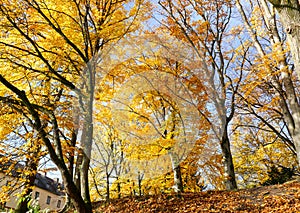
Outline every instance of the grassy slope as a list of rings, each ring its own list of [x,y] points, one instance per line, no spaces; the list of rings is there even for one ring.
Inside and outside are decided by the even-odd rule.
[[[234,191],[212,191],[197,193],[184,193],[179,197],[175,195],[165,195],[142,197],[128,197],[117,200],[113,200],[109,205],[99,204],[97,208],[95,208],[95,212],[120,212],[124,213],[129,212],[168,212],[172,213],[183,212],[187,212],[191,213],[198,212],[245,212],[264,212],[268,213],[273,212],[300,212],[300,182],[293,181],[281,185],[277,185]]]

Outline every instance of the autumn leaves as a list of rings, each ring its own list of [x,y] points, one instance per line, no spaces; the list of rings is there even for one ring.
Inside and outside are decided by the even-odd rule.
[[[197,185],[201,176],[205,183],[216,188],[233,189],[237,187],[236,170],[240,179],[247,180],[259,176],[258,182],[266,178],[268,168],[277,163],[286,165],[290,161],[294,160],[299,136],[299,111],[297,82],[285,40],[273,8],[263,0],[246,2],[249,12],[237,1],[235,6],[231,1],[186,1],[166,0],[153,4],[143,1],[120,1],[108,0],[74,1],[68,0],[63,3],[57,1],[21,0],[22,10],[17,6],[15,1],[3,0],[0,5],[1,41],[0,87],[1,103],[1,147],[9,153],[18,150],[18,159],[24,160],[19,146],[11,146],[11,140],[16,138],[31,147],[28,151],[36,154],[35,163],[45,156],[45,150],[61,172],[66,187],[66,191],[78,212],[91,212],[90,191],[95,199],[103,194],[99,188],[105,180],[106,195],[109,200],[112,187],[118,196],[131,194],[139,189],[140,194],[170,191],[175,183],[177,191],[189,190],[193,191],[202,190]],[[278,160],[281,153],[289,157],[284,160]],[[258,169],[265,170],[261,178]],[[146,22],[152,24],[153,28],[146,27]],[[248,161],[257,162],[255,166]],[[26,163],[32,163],[27,158]]]

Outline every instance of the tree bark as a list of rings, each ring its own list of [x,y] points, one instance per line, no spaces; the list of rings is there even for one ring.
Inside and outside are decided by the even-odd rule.
[[[93,114],[94,110],[93,108],[95,88],[95,68],[97,64],[93,59],[87,65],[86,71],[87,79],[86,98],[84,98],[84,102],[81,108],[85,110],[83,113],[84,117],[84,121],[83,132],[80,144],[82,148],[82,160],[80,164],[80,177],[81,195],[85,202],[87,207],[92,211],[92,207],[90,199],[89,183],[88,178],[89,169],[93,139]]]
[[[300,78],[300,5],[298,0],[268,0],[272,4],[279,14],[282,23],[286,31],[287,35],[287,40],[290,45],[290,49],[293,59],[294,64],[294,68],[299,78]],[[293,138],[296,150],[297,156],[298,164],[300,164],[300,129],[299,131],[300,123],[300,114],[299,110],[291,112],[294,119],[293,126],[291,134]]]
[[[106,174],[106,201],[109,202],[110,198],[110,185],[109,178],[109,174]]]
[[[287,35],[287,40],[290,45],[290,48],[292,55],[294,63],[295,69],[298,75],[299,78],[300,76],[300,5],[298,0],[268,0],[274,7],[277,11],[279,14],[282,23],[286,31]]]
[[[183,185],[182,181],[181,168],[180,166],[178,157],[174,153],[170,152],[169,154],[171,159],[172,165],[173,174],[174,178],[174,187],[173,185],[174,190],[176,193],[180,193],[183,192]]]
[[[230,147],[230,143],[227,131],[227,128],[225,128],[223,134],[221,141],[221,146],[223,159],[224,173],[224,181],[226,189],[229,190],[237,189],[237,185],[235,177],[235,173],[234,168],[232,156]]]
[[[92,211],[91,206],[87,205],[86,203],[81,196],[78,195],[80,194],[78,189],[72,180],[72,177],[68,174],[66,170],[64,175],[62,175],[64,184],[65,184],[66,192],[68,195],[77,212],[84,213],[91,213]],[[65,171],[61,169],[60,169],[60,171]]]

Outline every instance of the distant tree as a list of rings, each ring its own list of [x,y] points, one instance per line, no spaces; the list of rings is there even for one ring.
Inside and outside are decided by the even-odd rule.
[[[236,57],[234,45],[231,41],[235,39],[238,33],[235,29],[231,28],[230,24],[233,19],[233,5],[231,1],[177,1],[165,0],[159,2],[161,9],[161,14],[166,18],[162,20],[162,28],[166,28],[175,37],[182,40],[192,47],[199,60],[202,60],[202,65],[197,68],[202,70],[196,73],[197,76],[201,76],[209,85],[207,88],[211,105],[215,109],[214,114],[208,119],[215,132],[222,154],[224,184],[227,189],[236,189],[237,187],[231,150],[229,133],[230,129],[230,124],[235,114],[236,106],[236,98],[238,93],[239,85],[242,79],[243,67],[245,63],[244,56]]]

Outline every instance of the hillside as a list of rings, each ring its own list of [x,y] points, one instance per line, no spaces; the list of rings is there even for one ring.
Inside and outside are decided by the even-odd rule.
[[[121,213],[132,212],[151,213],[167,212],[171,213],[178,212],[249,212],[263,212],[267,213],[274,212],[300,212],[300,181],[292,181],[281,185],[277,185],[253,188],[254,189],[246,189],[234,191],[210,191],[198,193],[183,193],[180,198],[175,195],[165,195],[141,197],[129,197],[117,200],[113,200],[109,205],[98,203],[95,212],[123,212]]]

